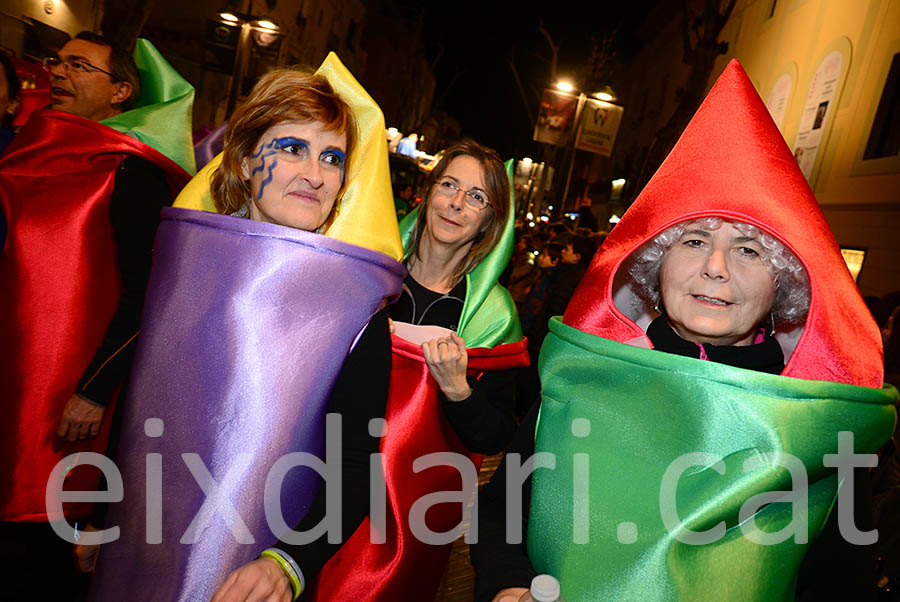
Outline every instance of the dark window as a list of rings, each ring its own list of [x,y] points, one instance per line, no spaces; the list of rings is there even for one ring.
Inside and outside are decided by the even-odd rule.
[[[881,97],[863,157],[863,160],[894,156],[900,153],[900,53],[894,55],[886,82]]]
[[[355,52],[355,44],[357,29],[357,24],[355,20],[350,20],[347,31],[346,36],[346,42],[345,44],[348,49]]]

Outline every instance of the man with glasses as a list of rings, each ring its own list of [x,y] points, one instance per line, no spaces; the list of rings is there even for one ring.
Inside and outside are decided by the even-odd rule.
[[[84,529],[91,507],[85,504],[48,505],[55,489],[98,490],[98,471],[81,465],[86,452],[106,454],[112,416],[107,408],[122,387],[134,353],[144,295],[150,270],[152,247],[162,207],[169,206],[194,169],[189,131],[193,90],[146,41],[139,41],[134,53],[141,63],[141,72],[132,57],[96,34],[82,31],[60,49],[58,56],[44,61],[51,77],[51,110],[35,112],[0,159],[0,213],[8,218],[9,230],[0,258],[0,391],[0,494],[0,574],[10,599],[32,599],[39,590],[42,598],[73,599],[79,581],[71,576],[72,543]],[[151,74],[142,96],[139,73]],[[51,472],[61,464],[65,468],[59,480],[51,479]],[[139,97],[142,107],[132,112]]]
[[[134,107],[140,94],[139,72],[131,56],[107,43],[101,36],[88,32],[81,32],[60,50],[58,56],[46,59],[44,63],[51,75],[51,108],[73,114],[96,121],[101,121]]]

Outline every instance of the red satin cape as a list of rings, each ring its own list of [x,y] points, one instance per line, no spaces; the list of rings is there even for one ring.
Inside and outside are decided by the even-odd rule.
[[[0,521],[39,522],[61,518],[48,516],[45,505],[47,481],[54,466],[66,455],[88,451],[105,453],[112,408],[107,409],[100,435],[85,442],[69,443],[55,436],[61,414],[102,340],[117,305],[122,286],[116,255],[116,245],[109,217],[109,205],[117,167],[127,155],[139,156],[165,170],[173,195],[190,179],[187,173],[155,149],[99,123],[69,114],[48,110],[36,112],[8,148],[0,163],[0,206],[8,223],[8,233],[0,260],[0,342],[0,384],[3,420],[0,424]],[[65,490],[96,490],[99,471],[86,468],[68,471]],[[83,516],[91,509],[88,504],[67,504],[64,512],[68,518]]]
[[[468,451],[460,441],[441,411],[438,386],[430,374],[419,346],[393,335],[392,340],[392,369],[386,414],[387,432],[381,442],[382,463],[386,481],[387,499],[386,544],[370,544],[370,521],[368,517],[323,568],[308,595],[310,600],[325,601],[347,600],[396,602],[433,599],[445,569],[450,549],[450,545],[429,545],[420,541],[413,535],[408,518],[413,502],[431,493],[462,490],[462,479],[455,467],[437,466],[415,473],[412,467],[416,459],[435,452],[453,452],[469,458],[478,471],[483,456]],[[488,370],[504,370],[528,364],[527,341],[523,339],[514,343],[468,350],[470,373],[479,375]],[[446,532],[457,526],[462,519],[462,508],[460,503],[443,503],[431,506],[424,517],[428,528],[437,533]]]

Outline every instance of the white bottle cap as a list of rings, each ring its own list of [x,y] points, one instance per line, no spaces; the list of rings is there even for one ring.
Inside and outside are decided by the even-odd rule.
[[[556,578],[547,574],[542,574],[535,577],[532,581],[530,591],[532,599],[536,602],[556,602],[560,596],[560,584]]]

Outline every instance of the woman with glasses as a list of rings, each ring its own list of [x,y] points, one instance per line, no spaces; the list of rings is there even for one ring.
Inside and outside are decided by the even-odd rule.
[[[441,327],[447,331],[422,343],[422,350],[431,375],[440,387],[449,421],[468,448],[481,453],[498,453],[505,445],[514,430],[511,377],[504,374],[499,384],[489,377],[487,386],[500,385],[490,399],[485,398],[484,383],[469,383],[466,377],[466,343],[458,334],[468,286],[466,275],[482,261],[500,240],[510,211],[509,182],[503,163],[495,152],[468,139],[449,149],[426,181],[426,195],[415,222],[415,228],[407,247],[406,264],[409,274],[405,280],[401,298],[390,310],[392,321]]]
[[[427,179],[423,203],[401,223],[407,272],[400,300],[389,308],[392,321],[392,365],[385,429],[371,433],[380,438],[380,464],[385,480],[381,511],[374,502],[369,517],[321,571],[312,600],[432,600],[445,568],[451,543],[462,533],[462,509],[475,493],[482,453],[497,453],[505,447],[514,430],[514,368],[527,363],[527,351],[511,296],[497,281],[512,253],[513,221],[508,173],[496,152],[469,140],[449,148]]]

